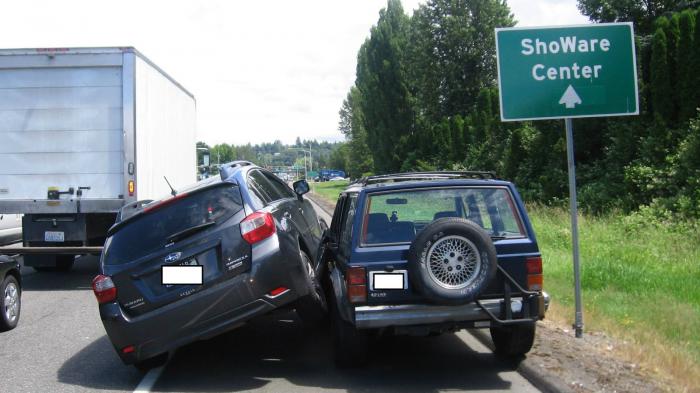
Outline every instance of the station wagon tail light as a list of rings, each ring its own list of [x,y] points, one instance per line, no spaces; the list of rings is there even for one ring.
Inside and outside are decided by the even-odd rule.
[[[367,300],[367,278],[365,267],[349,267],[346,272],[346,280],[348,297],[350,302],[354,304],[361,303],[365,303]]]
[[[240,225],[241,235],[245,241],[252,245],[273,235],[276,230],[274,219],[271,213],[265,212],[255,212],[245,218]]]
[[[527,283],[529,291],[541,291],[543,288],[542,259],[539,255],[538,257],[531,257],[526,259]]]
[[[130,196],[134,196],[135,190],[135,182],[132,180],[131,179],[128,183],[128,195]]]
[[[93,280],[92,285],[93,291],[96,297],[99,304],[107,303],[115,300],[117,295],[117,290],[110,276],[98,275]]]

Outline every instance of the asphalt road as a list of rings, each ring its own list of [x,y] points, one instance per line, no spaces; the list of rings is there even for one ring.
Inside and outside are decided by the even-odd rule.
[[[373,342],[371,361],[366,368],[351,370],[337,370],[332,363],[332,346],[328,331],[304,327],[293,312],[281,312],[258,319],[243,327],[212,339],[191,344],[176,351],[156,381],[153,391],[209,392],[253,390],[263,392],[373,391],[430,392],[445,391],[503,391],[534,392],[538,391],[510,366],[496,359],[488,349],[467,332],[427,338],[411,337],[384,337]],[[0,333],[0,392],[27,392],[133,391],[145,376],[132,367],[123,365],[112,348],[103,330],[90,284],[96,272],[96,257],[79,258],[71,273],[36,273],[24,267],[24,288],[21,319],[18,327],[12,331]]]

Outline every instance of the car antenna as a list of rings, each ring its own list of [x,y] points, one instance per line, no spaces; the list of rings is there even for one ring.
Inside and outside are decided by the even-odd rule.
[[[171,190],[171,195],[176,197],[177,193],[176,191],[169,182],[166,176],[164,176],[164,178],[166,182],[170,188]]]

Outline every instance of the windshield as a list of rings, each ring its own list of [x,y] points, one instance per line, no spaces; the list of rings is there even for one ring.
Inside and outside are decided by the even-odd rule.
[[[507,238],[524,237],[525,233],[511,196],[507,188],[463,188],[433,189],[405,191],[373,195],[368,198],[368,206],[364,220],[362,243],[366,245],[411,242],[422,229],[434,220],[449,217],[461,217],[472,221],[488,232],[492,237]]]
[[[224,221],[243,208],[238,185],[227,185],[203,190],[174,201],[167,204],[150,212],[144,213],[128,222],[108,239],[105,245],[105,263],[112,265],[126,263],[163,247],[176,236],[181,239],[184,235],[198,233],[191,228],[199,227],[206,228],[204,224]]]

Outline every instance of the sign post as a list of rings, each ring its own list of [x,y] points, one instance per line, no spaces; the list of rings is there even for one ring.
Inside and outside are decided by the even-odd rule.
[[[570,202],[575,300],[575,337],[582,337],[583,327],[576,189],[572,118],[632,115],[639,114],[637,78],[633,27],[631,23],[609,23],[588,25],[521,28],[496,28],[496,40],[501,121],[511,121],[565,119]]]

